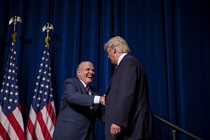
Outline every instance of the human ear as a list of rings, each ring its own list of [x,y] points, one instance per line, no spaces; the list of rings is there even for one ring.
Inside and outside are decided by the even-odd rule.
[[[77,73],[77,77],[80,78],[81,77],[80,72],[78,69]]]

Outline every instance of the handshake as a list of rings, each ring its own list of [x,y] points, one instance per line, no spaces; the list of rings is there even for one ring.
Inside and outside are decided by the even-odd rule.
[[[105,105],[105,97],[107,96],[104,95],[102,96],[100,96],[99,103],[103,105]]]

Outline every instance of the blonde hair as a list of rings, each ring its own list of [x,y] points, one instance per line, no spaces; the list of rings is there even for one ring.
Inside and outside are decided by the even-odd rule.
[[[123,38],[119,36],[116,36],[112,38],[104,45],[104,49],[106,52],[108,48],[113,48],[115,45],[116,47],[117,52],[122,53],[130,53],[130,48],[129,48],[127,43]]]

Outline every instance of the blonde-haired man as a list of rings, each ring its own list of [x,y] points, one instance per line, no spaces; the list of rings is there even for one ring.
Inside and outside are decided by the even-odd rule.
[[[108,57],[111,61],[111,63],[118,66],[113,75],[112,76],[111,80],[106,92],[106,103],[105,110],[106,108],[105,123],[105,134],[106,140],[143,140],[150,139],[152,135],[152,114],[150,110],[149,100],[148,93],[148,85],[146,76],[144,71],[142,67],[139,63],[137,59],[130,55],[130,50],[125,40],[121,36],[117,36],[110,39],[104,46],[104,48],[108,55]]]

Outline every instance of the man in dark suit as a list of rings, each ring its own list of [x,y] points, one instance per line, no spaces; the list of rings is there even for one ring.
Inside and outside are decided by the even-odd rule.
[[[106,93],[106,97],[105,101],[106,103],[105,110],[106,108],[105,123],[105,134],[106,140],[145,140],[151,138],[152,134],[152,114],[150,110],[149,100],[148,93],[148,85],[146,77],[142,67],[139,63],[137,59],[130,55],[130,50],[126,42],[122,37],[117,36],[112,38],[105,44],[104,49],[108,53],[108,57],[111,61],[111,63],[116,64],[117,68],[113,74]]]
[[[96,118],[96,116],[103,120],[104,112],[102,105],[99,103],[104,103],[105,97],[103,96],[99,96],[99,93],[91,86],[90,85],[94,78],[95,73],[93,64],[89,61],[85,61],[80,63],[77,69],[77,78],[71,78],[64,81],[63,94],[61,103],[60,110],[56,123],[55,132],[54,130],[53,140],[94,140],[94,126]]]

